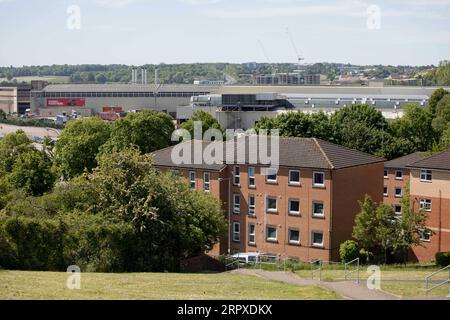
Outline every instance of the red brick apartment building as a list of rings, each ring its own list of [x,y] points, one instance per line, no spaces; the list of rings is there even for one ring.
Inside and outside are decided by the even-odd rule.
[[[445,151],[407,165],[410,170],[410,181],[411,205],[418,209],[422,209],[426,211],[428,215],[427,226],[434,234],[424,229],[422,236],[423,246],[413,247],[411,260],[422,261],[427,261],[434,260],[435,252],[443,252],[450,251],[450,149]]]
[[[339,245],[346,240],[351,239],[355,216],[360,210],[359,202],[367,193],[377,202],[382,202],[382,196],[384,159],[313,138],[279,138],[279,169],[276,174],[262,175],[262,169],[268,167],[258,163],[250,164],[247,157],[245,163],[235,164],[207,164],[203,161],[199,164],[173,164],[171,157],[172,147],[157,151],[153,154],[155,166],[162,170],[175,170],[197,191],[210,193],[221,200],[225,216],[229,223],[229,234],[212,250],[211,255],[242,252],[258,252],[307,261],[318,259],[325,261],[339,261]],[[203,146],[207,146],[208,142],[203,142]],[[226,142],[234,144],[236,150],[236,142]],[[247,143],[246,154],[249,152]]]
[[[417,152],[415,153],[385,162],[384,169],[384,188],[383,195],[384,199],[383,202],[392,206],[397,214],[401,214],[402,205],[401,204],[402,199],[406,191],[406,188],[410,180],[410,169],[407,165],[425,158],[426,154],[422,152]]]

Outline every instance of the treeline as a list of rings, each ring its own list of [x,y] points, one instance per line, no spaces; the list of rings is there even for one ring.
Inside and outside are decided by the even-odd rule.
[[[148,111],[142,113],[130,114],[111,125],[97,118],[87,118],[69,123],[55,144],[49,139],[45,139],[42,150],[37,150],[23,132],[19,131],[5,136],[0,142],[0,267],[27,270],[64,270],[70,265],[79,265],[83,271],[110,272],[135,271],[177,271],[183,258],[195,256],[211,248],[226,231],[226,225],[219,201],[209,194],[193,191],[172,172],[160,172],[153,167],[150,152],[169,146],[174,125],[171,118],[164,113]]]
[[[441,86],[450,86],[450,62],[448,62],[446,66],[435,68],[428,72],[425,76],[425,78],[431,81],[436,85]]]
[[[272,118],[266,117],[262,118],[254,128],[258,131],[262,129],[280,129],[280,136],[303,137],[315,137],[371,154],[391,159],[412,153],[416,151],[438,151],[450,148],[450,94],[442,88],[435,91],[431,97],[427,108],[423,108],[417,104],[409,104],[404,107],[404,117],[389,122],[383,117],[382,113],[371,106],[365,105],[353,105],[342,108],[330,116],[323,113],[308,114],[300,112],[292,112],[284,113]]]
[[[251,75],[258,74],[269,74],[273,72],[291,72],[298,67],[292,63],[245,63],[241,64],[223,63],[193,63],[191,64],[148,64],[141,67],[147,68],[149,75],[148,79],[152,83],[155,69],[159,69],[159,83],[167,83],[190,84],[196,79],[205,79],[226,80],[225,74],[232,76],[240,84],[252,83]],[[44,66],[0,67],[0,77],[12,81],[15,77],[36,76],[68,76],[71,83],[129,83],[131,79],[131,72],[132,66],[116,64],[110,65],[58,65]],[[333,79],[341,73],[342,67],[351,67],[363,72],[368,78],[385,78],[393,74],[413,74],[431,68],[432,66],[413,67],[409,66],[384,66],[380,65],[370,66],[357,66],[348,64],[330,63],[316,63],[304,66],[306,72],[327,75],[329,79]]]

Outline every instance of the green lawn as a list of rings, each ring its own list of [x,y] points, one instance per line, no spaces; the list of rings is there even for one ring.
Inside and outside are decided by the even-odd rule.
[[[426,283],[420,282],[386,281],[382,280],[425,280],[425,277],[434,271],[438,270],[438,267],[432,267],[428,266],[423,268],[415,266],[408,266],[403,268],[397,267],[383,266],[381,269],[381,286],[382,290],[404,297],[421,297],[425,296]],[[341,281],[345,280],[345,273],[343,269],[329,269],[325,267],[322,271],[322,281]],[[443,297],[449,295],[449,285],[443,285],[441,287],[431,291],[428,296],[437,297]],[[431,280],[442,281],[447,280],[449,276],[448,272],[442,272],[432,277]],[[296,274],[303,278],[311,278],[311,270],[296,270]],[[366,273],[366,267],[362,266],[360,270],[360,280],[365,282],[370,274]],[[353,280],[356,276],[355,272],[350,276]],[[314,278],[318,279],[318,272]],[[430,287],[434,285],[431,283]]]
[[[254,276],[249,276],[227,273],[193,274],[171,273],[127,273],[121,274],[91,273],[81,273],[81,290],[69,290],[66,286],[67,274],[63,272],[35,272],[13,271],[0,271],[0,299],[169,299],[173,300],[180,299],[232,299],[236,300],[249,299],[340,299],[341,297],[334,292],[325,290],[315,286],[296,286],[267,280]]]

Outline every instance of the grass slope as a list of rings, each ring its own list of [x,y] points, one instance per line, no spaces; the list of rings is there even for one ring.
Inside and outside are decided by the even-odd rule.
[[[257,277],[227,273],[207,274],[144,273],[109,274],[101,273],[81,273],[81,290],[70,290],[66,288],[67,274],[63,272],[36,272],[14,271],[0,271],[0,299],[169,299],[173,300],[180,299],[231,299],[236,300],[255,299],[259,300],[266,299],[340,299],[341,297],[334,292],[325,290],[315,286],[296,286],[267,280]]]

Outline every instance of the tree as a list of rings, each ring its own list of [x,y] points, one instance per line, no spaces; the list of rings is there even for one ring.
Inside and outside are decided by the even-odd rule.
[[[24,131],[19,130],[14,133],[10,133],[5,136],[0,142],[0,179],[4,175],[11,172],[14,164],[20,154],[29,152],[33,149],[31,140],[27,137]]]
[[[404,106],[404,115],[403,117],[392,122],[389,128],[395,137],[409,141],[414,146],[414,150],[410,150],[411,152],[418,151],[425,151],[430,150],[435,142],[438,141],[438,135],[432,126],[433,117],[430,109],[423,109],[417,104],[408,104]]]
[[[355,216],[355,225],[353,229],[353,237],[358,240],[362,247],[366,249],[372,250],[378,246],[377,235],[377,229],[378,223],[376,213],[376,204],[369,195],[366,195],[363,201],[359,203],[362,210]]]
[[[331,118],[331,123],[333,128],[334,142],[342,145],[351,148],[364,152],[375,154],[382,148],[383,142],[383,132],[388,129],[388,124],[381,112],[377,111],[374,107],[366,105],[351,105],[338,110]]]
[[[450,148],[450,122],[449,124],[448,122],[447,127],[443,132],[441,136],[441,139],[437,151],[441,151],[446,150]]]
[[[137,146],[142,153],[149,153],[166,147],[171,145],[171,137],[175,127],[172,118],[166,113],[147,110],[142,112],[128,114],[127,116],[114,122],[111,127],[111,136],[107,143],[103,146],[102,151],[109,152],[116,150],[121,150],[126,149],[132,146]]]
[[[436,106],[436,110],[435,117],[433,120],[432,125],[435,131],[436,131],[442,135],[443,131],[447,128],[448,123],[450,123],[450,94],[445,94],[440,100],[437,104]]]
[[[89,208],[89,212],[107,217],[115,221],[119,220],[133,225],[140,244],[136,249],[135,255],[147,263],[146,270],[162,270],[166,268],[177,271],[181,259],[199,254],[210,249],[225,232],[226,226],[219,201],[210,195],[193,191],[186,183],[182,183],[180,179],[169,173],[165,174],[157,172],[152,166],[151,156],[141,153],[136,149],[129,149],[124,151],[101,154],[98,159],[99,164],[92,174],[86,175],[87,183],[91,185],[96,196],[95,205]]]
[[[404,262],[406,261],[406,256],[409,249],[413,246],[417,246],[422,245],[421,236],[421,232],[424,230],[428,230],[431,232],[426,226],[427,214],[422,210],[416,211],[415,207],[410,205],[410,191],[409,184],[406,188],[404,197],[401,201],[402,208],[401,215],[398,219],[398,229],[395,233],[396,236],[393,239],[392,247],[394,252],[403,252]]]
[[[107,82],[107,76],[106,78],[105,74],[101,73],[95,76],[95,82],[103,84]]]
[[[2,120],[6,119],[6,114],[1,108],[0,110],[0,120]]]
[[[450,93],[442,88],[438,88],[440,89],[436,89],[432,94],[429,99],[429,108],[430,108],[433,115],[435,115],[437,105],[442,98],[447,94]]]
[[[52,169],[52,164],[46,154],[35,149],[32,149],[25,153],[21,153],[17,158],[13,165],[12,170],[7,177],[13,187],[17,189],[23,189],[28,194],[35,196],[42,195],[42,194],[51,190],[53,186],[55,179]]]
[[[184,129],[188,131],[193,139],[194,137],[194,122],[198,121],[201,122],[202,128],[202,134],[203,134],[209,129],[217,129],[221,131],[223,134],[223,130],[220,125],[216,118],[211,115],[210,113],[203,111],[200,110],[195,112],[191,118],[187,121],[181,124],[181,129]]]
[[[110,134],[110,127],[107,123],[98,118],[83,118],[83,119],[71,122],[66,126],[59,137],[55,147],[55,161],[62,175],[66,178],[72,178],[83,173],[86,170],[91,171],[97,164],[96,157],[99,152],[100,147],[108,141]]]

